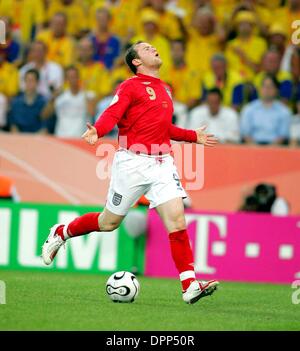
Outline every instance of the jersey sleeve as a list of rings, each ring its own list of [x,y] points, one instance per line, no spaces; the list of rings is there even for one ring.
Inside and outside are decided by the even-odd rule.
[[[193,130],[184,129],[176,126],[177,125],[171,124],[169,131],[170,137],[171,140],[180,141],[182,141],[194,143],[197,141],[197,135],[195,131]]]
[[[99,138],[109,133],[114,127],[121,119],[132,101],[132,85],[125,81],[125,82],[121,84],[117,90],[115,95],[112,100],[109,107],[105,110],[95,123],[94,127],[96,128],[97,132]]]

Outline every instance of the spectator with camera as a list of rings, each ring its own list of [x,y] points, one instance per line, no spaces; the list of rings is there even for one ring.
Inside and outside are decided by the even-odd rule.
[[[253,212],[257,212],[270,213],[274,215],[282,215],[280,216],[288,215],[290,210],[288,202],[282,197],[278,196],[276,186],[272,184],[260,183],[254,188],[253,192],[245,197],[244,202],[241,207],[239,211]]]

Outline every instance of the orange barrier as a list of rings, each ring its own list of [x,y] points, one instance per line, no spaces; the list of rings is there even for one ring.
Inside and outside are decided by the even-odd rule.
[[[104,204],[109,183],[109,179],[99,180],[96,174],[96,168],[101,158],[96,156],[96,147],[90,147],[81,140],[64,140],[46,136],[0,134],[0,174],[9,177],[14,180],[22,201],[82,204]],[[291,207],[291,214],[300,214],[300,149],[269,147],[221,145],[211,149],[205,148],[205,183],[203,189],[189,192],[194,208],[202,210],[227,211],[234,211],[240,206],[243,195],[259,182],[270,182],[277,186],[279,195],[287,199]],[[104,138],[100,143],[108,143],[115,147],[118,143]]]

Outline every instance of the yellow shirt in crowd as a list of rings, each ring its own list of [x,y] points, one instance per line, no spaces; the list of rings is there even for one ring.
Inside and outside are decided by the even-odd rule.
[[[122,65],[115,68],[110,72],[109,76],[112,87],[115,87],[118,81],[119,82],[124,81],[134,75],[130,70],[126,64],[122,64]]]
[[[12,64],[8,62],[3,62],[5,63],[0,64],[0,93],[1,93],[9,97],[11,97],[17,94],[19,85],[18,71],[16,67]]]
[[[201,77],[199,71],[192,69],[186,65],[186,66],[179,68],[172,66],[165,72],[161,75],[161,79],[163,80],[172,86],[173,94],[176,101],[186,104],[189,104],[190,100],[200,99],[202,94],[201,81]]]
[[[273,17],[272,11],[268,8],[264,6],[256,5],[254,8],[256,13],[257,13],[259,20],[268,27],[274,22]]]
[[[276,77],[276,78],[278,81],[280,83],[284,81],[291,81],[292,79],[291,73],[289,72],[280,70],[277,74]],[[257,89],[259,90],[260,86],[261,87],[263,79],[264,79],[266,75],[267,74],[263,71],[256,75],[253,81],[254,84]]]
[[[88,65],[84,65],[78,62],[76,65],[79,70],[81,85],[82,89],[89,91],[93,91],[98,99],[100,99],[110,93],[112,88],[107,70],[105,68],[100,62],[94,62]]]
[[[273,10],[279,8],[281,6],[282,0],[260,0],[261,5],[262,5],[267,8],[271,10]]]
[[[139,7],[141,6],[141,0],[121,0],[116,6],[112,6],[108,7],[112,17],[112,20],[110,24],[110,28],[111,32],[122,37],[126,37],[129,31],[134,29],[135,25],[133,19],[137,15]],[[89,27],[91,29],[95,28],[96,22],[96,13],[97,9],[107,6],[107,2],[104,0],[96,0],[91,2],[88,13],[88,17]]]
[[[236,71],[228,69],[227,72],[226,82],[222,85],[221,84],[217,82],[216,77],[212,70],[210,68],[210,70],[206,72],[204,76],[202,81],[203,85],[207,91],[208,90],[217,87],[220,89],[223,95],[223,104],[227,106],[232,106],[232,100],[234,88],[238,85],[243,83],[243,79],[241,77]]]
[[[211,0],[211,5],[212,9],[214,12],[217,20],[221,23],[230,16],[234,8],[239,2],[238,0]],[[192,20],[196,10],[196,6],[194,2],[195,1],[187,0],[179,0],[178,2],[178,6],[182,8],[185,12],[184,22],[187,26],[191,25]]]
[[[213,55],[221,50],[217,36],[213,34],[206,36],[201,36],[195,29],[191,29],[190,34],[190,38],[187,45],[186,60],[191,69],[197,70],[202,74],[210,68],[210,62]]]
[[[217,20],[221,23],[228,20],[234,9],[240,2],[239,0],[211,0],[212,6]]]
[[[267,49],[267,43],[263,38],[253,35],[250,39],[246,41],[239,38],[234,39],[228,42],[226,49],[225,54],[228,60],[229,68],[234,69],[239,73],[242,78],[250,80],[254,77],[255,73],[249,66],[245,64],[238,54],[234,52],[235,47],[242,50],[251,61],[257,64],[260,63],[263,55]]]
[[[47,11],[47,16],[48,22],[52,18],[55,13],[60,12],[64,13],[67,17],[68,20],[67,25],[67,32],[71,35],[75,35],[79,33],[83,30],[88,28],[88,23],[84,9],[83,5],[75,2],[70,5],[65,5],[60,1],[56,0],[52,0],[49,7]]]
[[[74,61],[74,43],[72,38],[68,36],[65,36],[61,38],[54,38],[53,34],[50,30],[46,30],[38,33],[37,40],[43,41],[47,45],[48,51],[47,56],[48,60],[54,61],[65,67],[73,63]]]
[[[183,37],[182,33],[180,29],[179,23],[175,15],[169,11],[165,11],[164,13],[154,12],[158,15],[159,19],[159,29],[160,33],[170,40],[175,39],[180,39]],[[138,17],[141,20],[137,21],[136,31],[137,35],[142,34],[143,32],[143,24],[142,20],[143,14],[149,12],[150,8],[145,8],[138,12]]]
[[[14,30],[20,29],[21,39],[24,43],[30,41],[32,29],[34,25],[40,25],[44,22],[45,18],[45,14],[42,0],[0,0],[0,16],[6,16],[12,18]]]
[[[300,11],[295,12],[291,12],[289,8],[286,5],[285,7],[281,7],[276,10],[274,16],[275,19],[276,17],[276,24],[278,24],[285,28],[287,34],[288,32],[291,36],[296,29],[292,27],[292,23],[295,21],[300,19]]]

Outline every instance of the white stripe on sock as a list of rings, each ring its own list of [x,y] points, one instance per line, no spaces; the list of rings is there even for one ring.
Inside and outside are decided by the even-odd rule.
[[[186,271],[179,274],[180,279],[181,281],[191,278],[195,278],[193,279],[197,278],[195,276],[195,272],[191,270],[190,271]]]
[[[63,230],[63,235],[65,240],[69,239],[70,237],[68,234],[68,230],[67,232],[68,225],[64,225]]]

